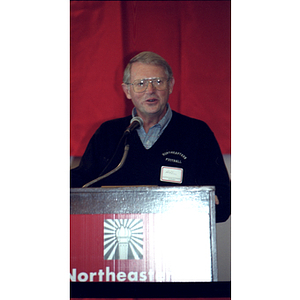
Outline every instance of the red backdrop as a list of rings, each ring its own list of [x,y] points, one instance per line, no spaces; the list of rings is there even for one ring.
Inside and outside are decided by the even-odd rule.
[[[71,156],[82,156],[89,139],[101,123],[107,120],[125,116],[131,113],[132,105],[130,101],[126,99],[121,88],[124,67],[130,58],[142,51],[152,51],[158,53],[168,61],[174,71],[175,87],[169,101],[172,109],[186,115],[203,120],[208,124],[213,131],[219,143],[223,154],[230,153],[230,1],[71,1],[71,112],[70,116],[71,136]]]

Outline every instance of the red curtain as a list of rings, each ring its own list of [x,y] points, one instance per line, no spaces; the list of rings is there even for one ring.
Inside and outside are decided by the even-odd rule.
[[[121,86],[124,68],[131,57],[142,51],[152,51],[158,53],[168,61],[174,71],[175,86],[169,100],[172,109],[183,114],[205,121],[213,131],[220,145],[223,154],[230,154],[230,1],[71,1],[71,113],[70,117],[71,131],[71,156],[82,156],[88,142],[92,135],[102,122],[111,119],[125,116],[131,113],[132,105],[130,101],[125,98]]]

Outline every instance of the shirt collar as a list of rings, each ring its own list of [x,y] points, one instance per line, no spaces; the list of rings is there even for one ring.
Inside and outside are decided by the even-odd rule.
[[[172,117],[172,111],[170,106],[168,102],[167,105],[167,111],[163,118],[155,125],[153,127],[158,125],[163,129],[167,126],[169,122]],[[136,108],[134,107],[132,111],[132,117],[138,116],[137,115]]]

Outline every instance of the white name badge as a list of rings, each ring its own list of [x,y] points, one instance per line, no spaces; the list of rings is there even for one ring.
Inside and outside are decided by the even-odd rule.
[[[176,183],[180,184],[181,182],[182,184],[183,174],[183,169],[181,168],[170,167],[162,166],[161,168],[160,181]]]

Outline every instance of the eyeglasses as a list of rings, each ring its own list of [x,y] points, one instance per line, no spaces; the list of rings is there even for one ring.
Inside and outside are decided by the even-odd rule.
[[[166,90],[168,87],[168,83],[169,79],[161,78],[151,78],[147,79],[138,79],[136,80],[132,83],[126,83],[133,86],[133,88],[134,92],[139,93],[146,91],[147,88],[149,83],[150,82],[155,89],[162,91],[162,90]]]

